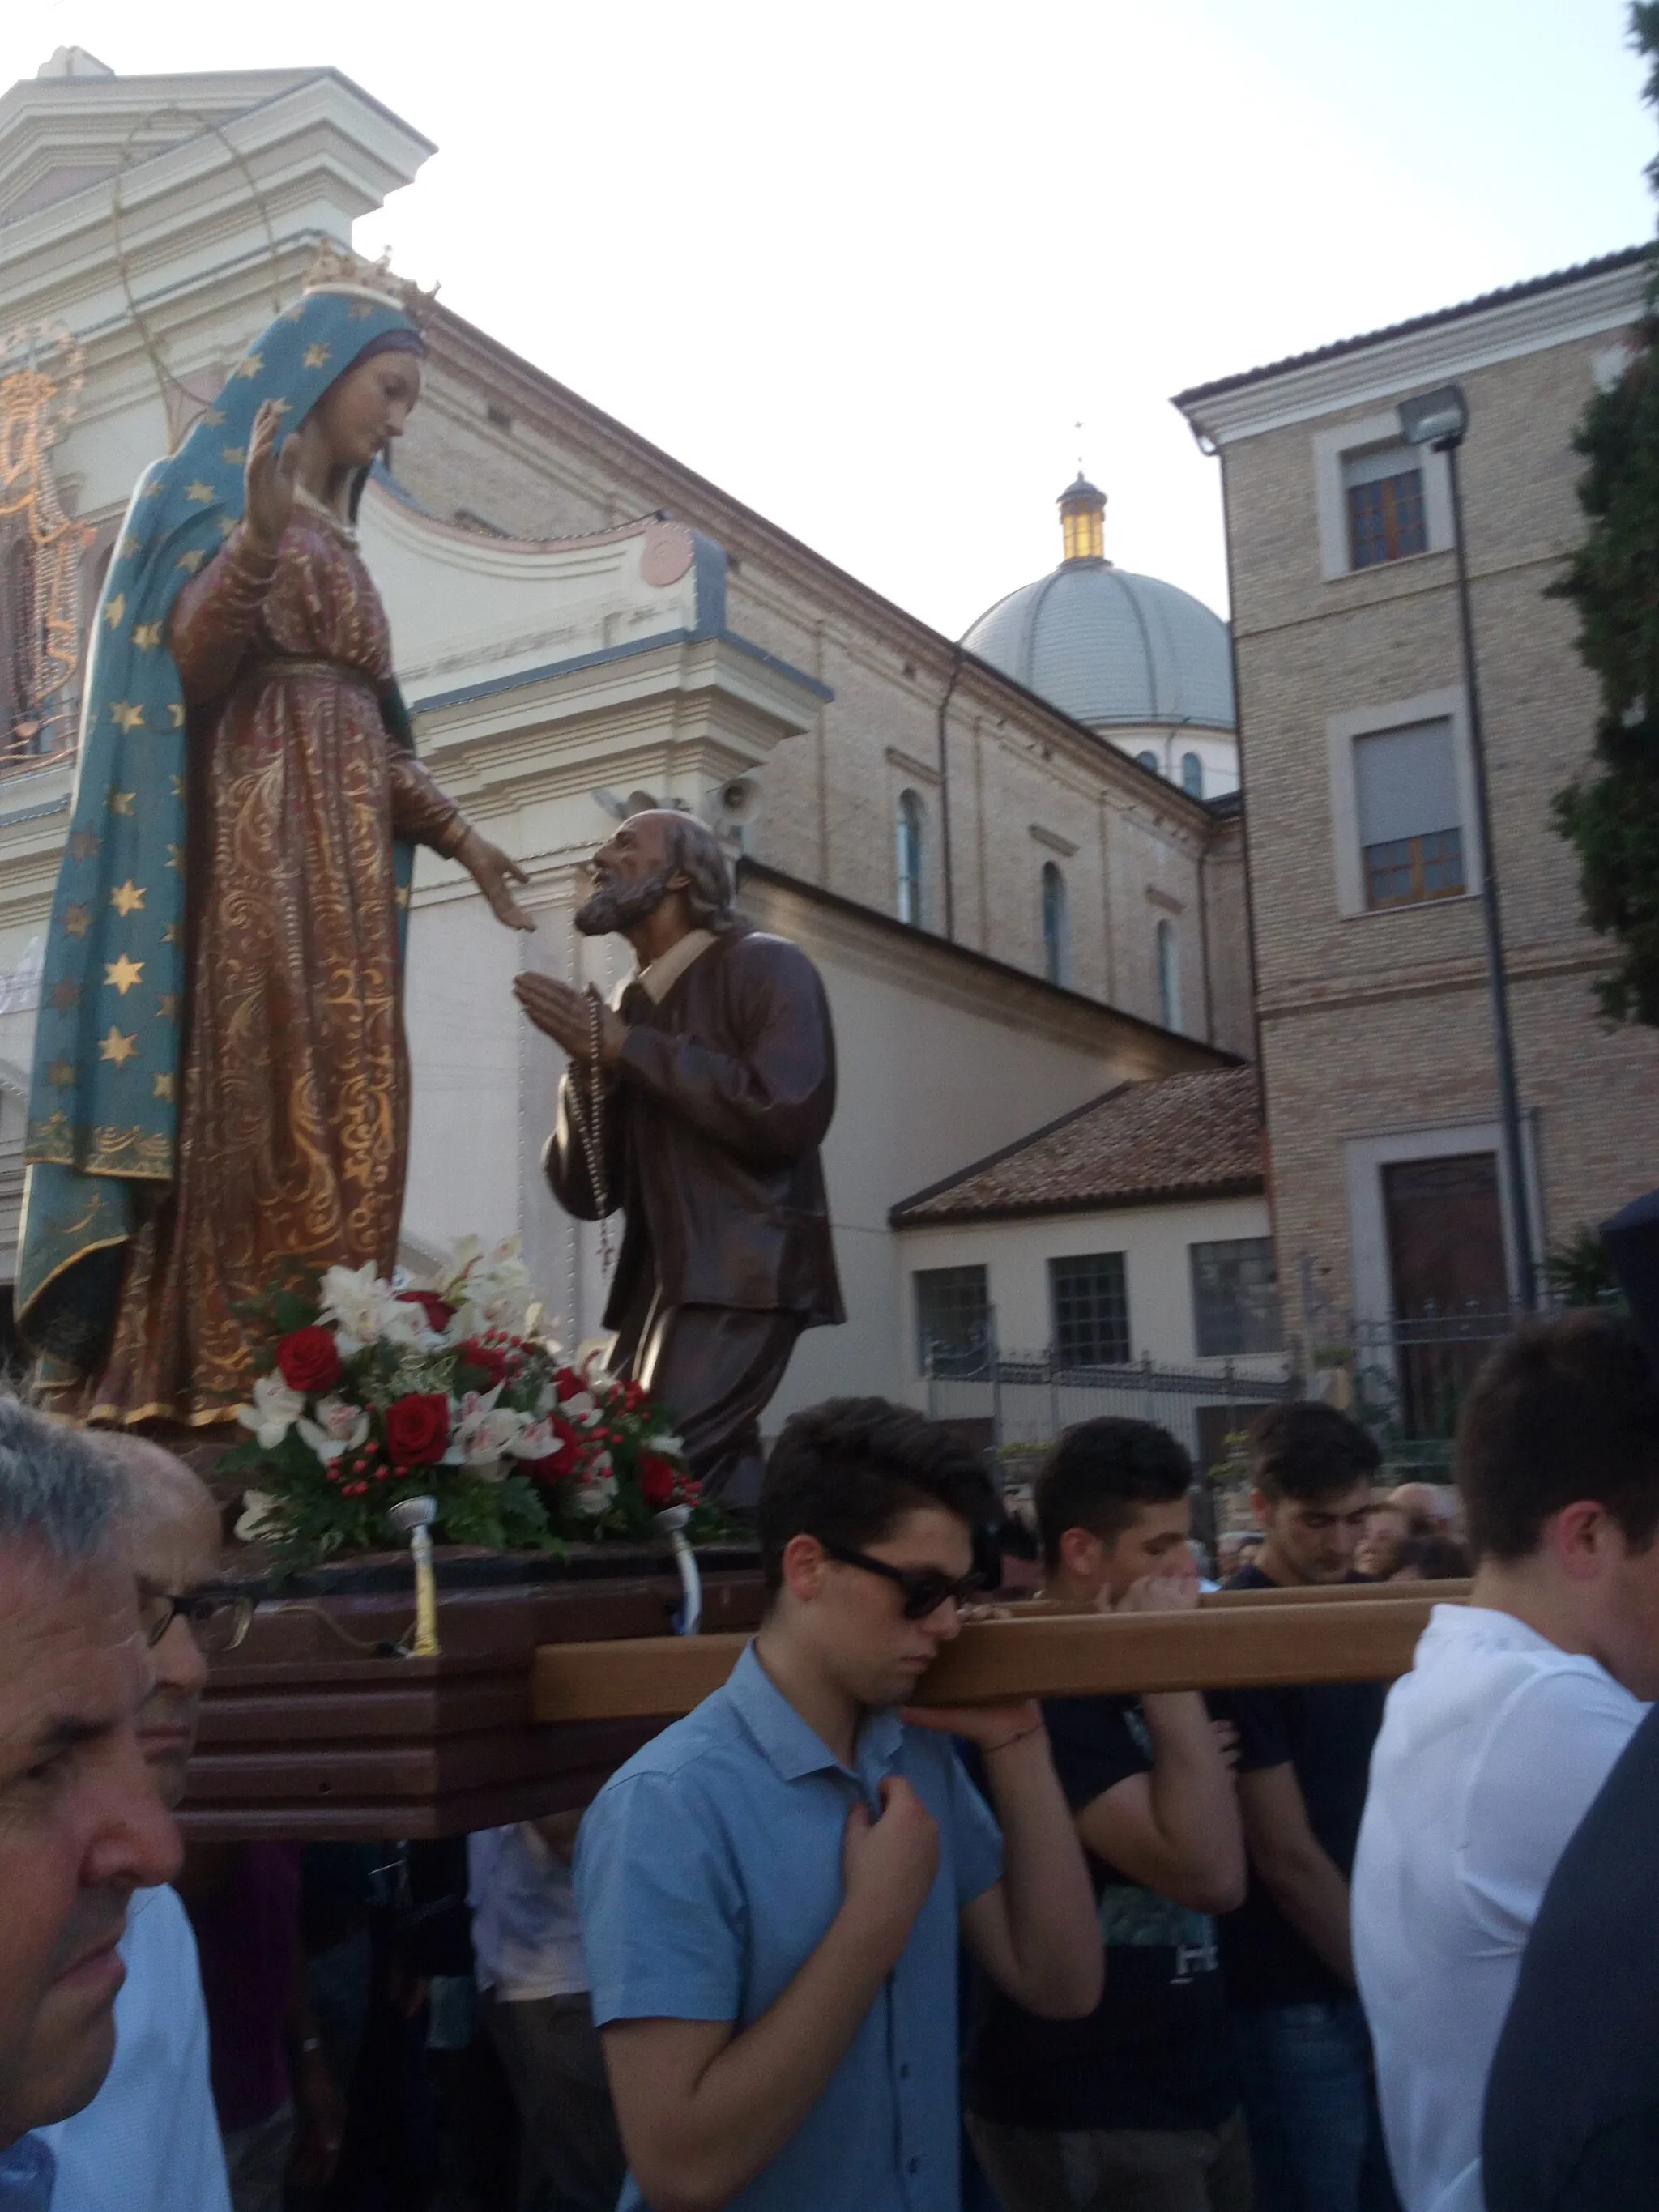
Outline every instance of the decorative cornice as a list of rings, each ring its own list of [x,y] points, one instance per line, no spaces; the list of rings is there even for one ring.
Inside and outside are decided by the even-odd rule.
[[[1585,275],[1515,291],[1365,337],[1342,342],[1339,347],[1177,395],[1173,402],[1198,434],[1219,447],[1296,423],[1382,401],[1520,356],[1628,327],[1641,314],[1650,266],[1646,251],[1612,258],[1613,265],[1593,264]]]

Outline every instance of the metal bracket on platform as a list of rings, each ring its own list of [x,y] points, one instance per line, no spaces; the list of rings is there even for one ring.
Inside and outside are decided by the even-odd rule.
[[[690,1517],[690,1509],[684,1504],[665,1509],[654,1516],[656,1524],[670,1539],[682,1585],[683,1602],[672,1619],[675,1634],[690,1636],[699,1633],[702,1607],[702,1598],[700,1572],[693,1549],[684,1532]]]
[[[436,1622],[436,1592],[430,1529],[437,1514],[437,1499],[425,1495],[405,1499],[392,1507],[387,1517],[393,1528],[409,1534],[414,1565],[416,1607],[416,1628],[408,1651],[411,1656],[439,1656]]]

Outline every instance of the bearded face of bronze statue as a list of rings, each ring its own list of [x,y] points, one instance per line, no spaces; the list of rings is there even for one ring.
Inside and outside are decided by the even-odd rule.
[[[574,916],[575,929],[589,937],[629,932],[647,919],[672,890],[684,893],[687,925],[719,931],[732,925],[733,890],[730,869],[714,833],[695,817],[668,809],[646,811],[629,817],[596,853],[590,865],[596,888]]]

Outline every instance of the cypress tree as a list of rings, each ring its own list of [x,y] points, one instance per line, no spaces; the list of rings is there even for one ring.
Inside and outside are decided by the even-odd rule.
[[[1579,614],[1578,653],[1597,679],[1601,697],[1591,768],[1555,800],[1556,826],[1577,852],[1584,914],[1592,928],[1615,941],[1619,957],[1595,988],[1602,1011],[1611,1020],[1659,1026],[1659,272],[1655,272],[1626,367],[1613,385],[1591,399],[1573,443],[1588,465],[1577,494],[1589,522],[1586,536],[1551,593],[1571,601]],[[1659,109],[1659,0],[1635,0],[1631,14],[1632,41],[1649,60],[1644,100]],[[1646,173],[1659,191],[1659,157]]]

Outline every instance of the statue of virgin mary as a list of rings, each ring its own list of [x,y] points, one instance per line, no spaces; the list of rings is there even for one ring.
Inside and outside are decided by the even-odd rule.
[[[414,845],[423,843],[467,868],[504,924],[533,927],[510,890],[522,872],[466,823],[418,762],[392,673],[386,617],[357,549],[353,519],[368,469],[400,431],[421,387],[420,298],[380,269],[328,250],[301,297],[253,343],[176,454],[146,471],[130,505],[100,604],[82,711],[76,790],[48,938],[27,1139],[29,1165],[16,1293],[18,1322],[64,1409],[103,1424],[226,1420],[251,1394],[250,1309],[279,1280],[331,1266],[394,1267],[407,1164],[410,1079],[400,1000],[402,938]]]

